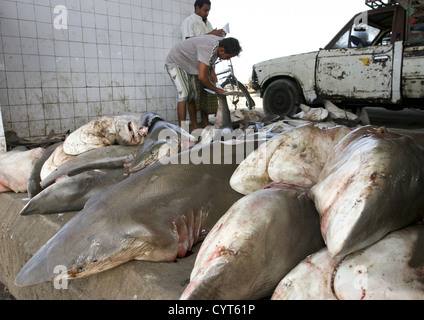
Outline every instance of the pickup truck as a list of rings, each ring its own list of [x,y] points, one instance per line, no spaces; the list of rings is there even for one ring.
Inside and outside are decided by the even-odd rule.
[[[327,100],[339,105],[348,106],[355,111],[362,106],[383,106],[389,109],[401,109],[407,106],[424,109],[424,0],[409,0],[366,0],[366,4],[373,9],[356,14],[323,49],[314,52],[277,58],[257,63],[253,67],[251,88],[261,93],[265,114],[291,115],[297,112],[301,103],[315,105]]]

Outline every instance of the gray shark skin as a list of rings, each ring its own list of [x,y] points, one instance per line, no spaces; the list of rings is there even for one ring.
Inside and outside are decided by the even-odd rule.
[[[422,148],[424,148],[424,128],[419,129],[417,128],[410,129],[394,128],[388,128],[386,129],[390,132],[395,133],[405,136],[410,137],[416,144]]]
[[[133,173],[145,168],[159,161],[164,157],[168,157],[181,151],[178,145],[165,139],[162,140],[154,141],[150,144],[149,143],[149,148],[144,149],[134,160],[131,164],[128,172]],[[164,150],[164,152],[161,151]]]
[[[248,195],[237,201],[215,225],[206,237],[198,253],[189,284],[179,299],[184,300],[197,300],[201,299],[216,300],[261,299],[271,296],[282,277],[307,256],[315,252],[325,245],[320,233],[319,217],[313,203],[308,197],[305,190],[282,187],[276,185],[264,190],[259,190]]]
[[[20,212],[20,215],[62,213],[82,210],[85,204],[91,197],[95,196],[105,190],[109,187],[123,180],[128,177],[128,168],[111,169],[91,170],[66,178],[60,180],[43,190],[29,201]]]
[[[44,164],[54,151],[59,145],[63,144],[63,142],[59,142],[54,144],[47,148],[35,162],[30,172],[28,179],[27,189],[29,198],[32,198],[44,189],[40,186],[41,181],[40,173]]]
[[[411,138],[387,131],[386,129],[373,126],[365,126],[356,129],[344,137],[332,150],[316,184],[311,188],[310,195],[321,217],[321,230],[327,246],[329,254],[333,257],[346,255],[370,245],[384,237],[387,233],[404,227],[421,218],[424,211],[424,150],[415,143]]]
[[[243,94],[242,92],[232,91],[228,91],[223,94],[217,94],[218,100],[218,107],[215,120],[214,126],[220,128],[227,128],[232,130],[233,128],[232,122],[231,119],[231,114],[228,105],[227,100],[227,96],[230,95],[235,95],[242,96]]]
[[[230,111],[228,106],[227,99],[226,95],[223,95],[219,94],[218,97],[218,108],[215,120],[214,126],[220,128],[227,128],[232,129],[232,124]]]
[[[128,178],[89,200],[84,209],[77,214],[30,259],[15,278],[15,285],[20,286],[28,286],[47,281],[82,277],[113,268],[131,260],[138,260],[170,262],[185,255],[195,244],[203,239],[205,230],[209,230],[234,202],[240,199],[242,195],[233,190],[229,184],[229,179],[237,166],[236,155],[238,147],[218,142],[201,148],[195,148],[171,157],[169,163],[158,162],[133,174]],[[212,147],[222,151],[220,164],[214,164],[213,156]],[[59,275],[54,273],[54,268],[59,265],[65,266],[68,272]],[[199,156],[206,161],[198,163]]]
[[[157,114],[152,113],[144,115],[145,121],[148,125],[149,131],[141,151],[136,157],[129,168],[130,173],[136,172],[160,160],[164,156],[171,156],[183,150],[188,150],[190,145],[190,140],[194,145],[194,137],[192,136],[179,126],[163,120]],[[158,150],[167,148],[163,154]]]
[[[137,154],[141,151],[142,145],[132,146],[115,145],[111,146],[107,146],[97,149],[91,150],[77,156],[65,163],[49,174],[46,178],[42,180],[40,184],[42,188],[46,188],[53,183],[61,176],[71,176],[88,170],[110,168],[123,168],[126,163],[133,161]]]
[[[180,127],[174,124],[165,121],[158,115],[154,113],[149,113],[144,116],[142,122],[143,125],[148,126],[149,132],[147,136],[142,150],[130,166],[130,173],[133,173],[145,168],[153,163],[161,160],[160,152],[167,155],[165,156],[170,156],[184,150],[188,150],[193,144],[195,138]],[[243,92],[229,91],[223,94],[217,94],[218,100],[218,107],[214,126],[219,129],[227,129],[232,130],[233,128],[231,116],[226,97],[229,95],[243,95]],[[165,131],[169,133],[165,138],[161,137]]]

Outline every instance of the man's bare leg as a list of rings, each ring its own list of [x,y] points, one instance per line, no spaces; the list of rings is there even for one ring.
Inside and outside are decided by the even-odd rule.
[[[195,102],[188,102],[188,108],[189,116],[191,124],[191,128],[190,133],[194,130],[199,128],[199,126],[197,122],[197,118],[196,107]]]
[[[182,123],[182,122],[186,120],[186,101],[180,101],[182,102],[178,102],[177,107],[177,113],[179,126],[181,127]]]
[[[201,111],[201,120],[202,118],[201,127],[203,128],[207,126],[212,125],[209,121],[209,117],[208,113],[202,110]]]

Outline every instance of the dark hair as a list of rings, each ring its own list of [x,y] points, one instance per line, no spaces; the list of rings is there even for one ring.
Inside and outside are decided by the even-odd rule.
[[[242,50],[238,40],[234,38],[228,37],[230,38],[225,38],[219,42],[219,47],[223,47],[225,49],[225,53],[227,53],[233,55],[239,55],[239,54]]]
[[[197,5],[200,8],[204,7],[202,6],[206,4],[208,5],[211,5],[211,1],[209,0],[196,0],[194,6],[195,10]]]

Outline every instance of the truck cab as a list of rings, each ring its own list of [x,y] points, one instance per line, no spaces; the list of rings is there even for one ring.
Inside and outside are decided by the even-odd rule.
[[[252,76],[252,87],[260,92],[263,102],[264,110],[266,114],[291,115],[296,113],[301,102],[312,105],[321,103],[325,99],[337,104],[355,108],[363,106],[383,106],[390,109],[400,109],[404,107],[412,107],[424,108],[424,2],[413,0],[366,0],[366,4],[372,9],[357,14],[348,22],[324,48],[318,51],[274,59],[254,64]]]

